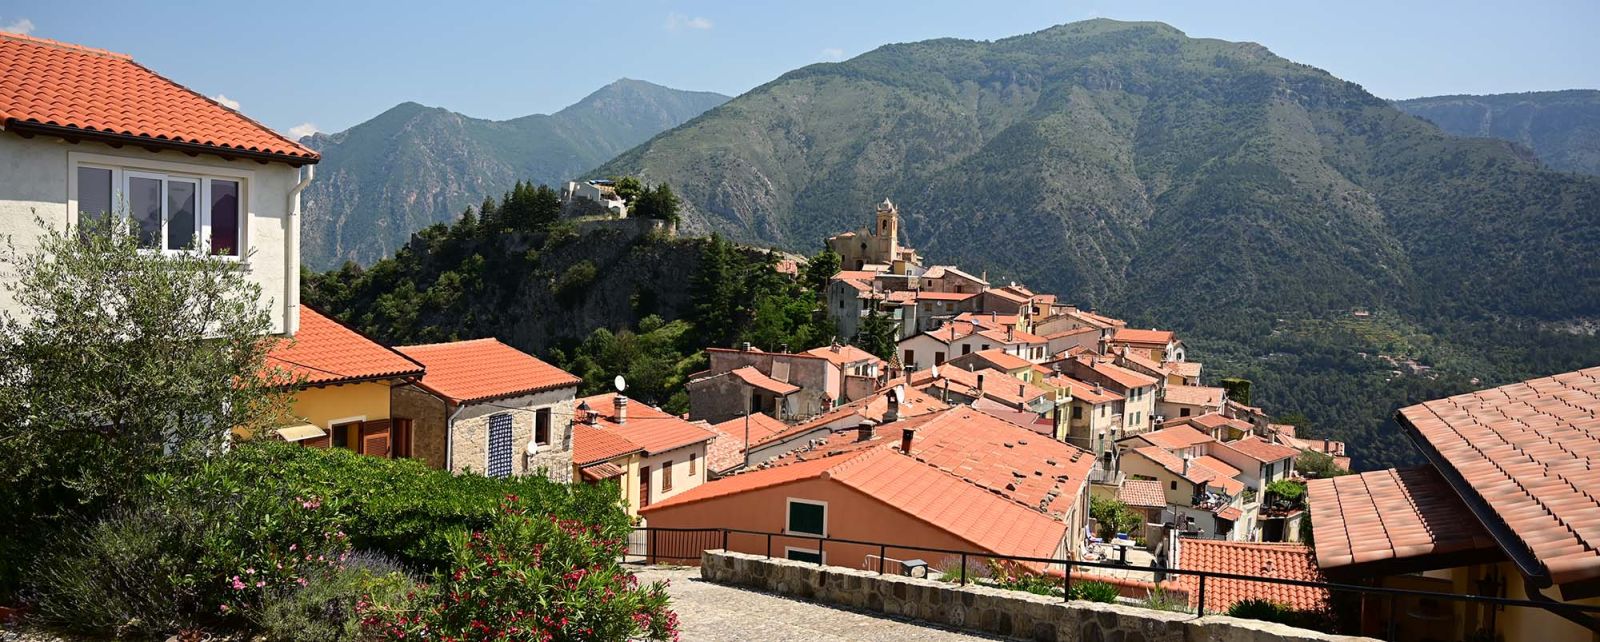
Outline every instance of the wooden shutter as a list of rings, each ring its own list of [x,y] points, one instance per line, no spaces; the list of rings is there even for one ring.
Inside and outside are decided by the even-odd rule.
[[[300,441],[299,443],[304,447],[318,448],[325,449],[330,447],[331,436],[325,433],[324,435]]]
[[[386,458],[391,455],[392,433],[392,420],[385,419],[363,422],[361,426],[360,452],[367,455]]]
[[[392,418],[392,429],[393,457],[404,457],[408,458],[412,456],[412,420],[408,418]]]

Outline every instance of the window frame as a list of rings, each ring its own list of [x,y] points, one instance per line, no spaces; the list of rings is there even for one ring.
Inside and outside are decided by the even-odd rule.
[[[664,493],[669,492],[673,489],[672,480],[672,471],[675,463],[671,460],[664,460],[659,466],[661,473],[661,478],[660,491]]]
[[[809,564],[815,564],[826,565],[826,552],[822,550],[820,544],[816,550],[793,546],[785,546],[785,559],[791,561],[796,561]],[[794,553],[799,553],[818,556],[816,561],[808,560],[798,560],[790,556]]]
[[[829,507],[827,501],[791,497],[787,497],[785,505],[785,515],[784,534],[812,537],[827,537],[828,527]],[[822,519],[822,533],[798,531],[793,528],[792,517],[792,507],[796,504],[804,504],[821,507],[823,512]]]
[[[688,456],[688,469],[687,476],[692,477],[697,476],[697,457],[695,453],[691,452]]]
[[[140,248],[142,252],[170,255],[193,254],[247,265],[254,229],[250,222],[255,210],[252,191],[256,173],[252,170],[84,152],[69,152],[67,162],[67,224],[70,229],[80,226],[79,169],[84,167],[111,171],[111,206],[114,211],[106,213],[124,221],[128,220],[119,209],[119,205],[127,204],[129,177],[159,179],[163,186],[160,194],[162,223],[158,248]],[[195,231],[199,246],[191,250],[167,250],[167,184],[172,181],[196,183],[196,212]],[[212,181],[229,181],[237,184],[237,247],[234,255],[212,254],[211,241],[212,213]]]
[[[535,409],[534,439],[535,443],[541,445],[550,445],[552,440],[551,431],[553,426],[552,411],[549,407]]]

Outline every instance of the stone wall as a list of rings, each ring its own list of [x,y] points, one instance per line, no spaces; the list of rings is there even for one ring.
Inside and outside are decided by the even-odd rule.
[[[988,587],[968,586],[832,566],[825,566],[745,554],[710,550],[702,553],[701,574],[705,580],[833,605],[908,618],[994,635],[1040,641],[1207,642],[1354,642],[1372,639],[1331,635],[1272,623],[1221,616],[1196,617],[1192,615],[1120,605],[1079,601],[1065,602],[1057,598]]]

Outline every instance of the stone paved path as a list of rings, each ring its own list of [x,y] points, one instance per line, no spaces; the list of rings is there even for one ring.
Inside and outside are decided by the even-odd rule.
[[[669,580],[673,608],[679,615],[682,641],[687,642],[904,642],[908,641],[951,642],[1001,639],[836,608],[764,593],[734,588],[702,581],[697,568],[635,567],[640,583]]]

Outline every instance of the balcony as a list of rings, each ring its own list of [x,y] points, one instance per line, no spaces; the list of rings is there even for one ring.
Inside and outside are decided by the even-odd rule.
[[[1125,479],[1125,475],[1119,470],[1109,469],[1105,468],[1102,460],[1096,459],[1089,472],[1088,479],[1090,483],[1095,484],[1110,485],[1120,487]]]

